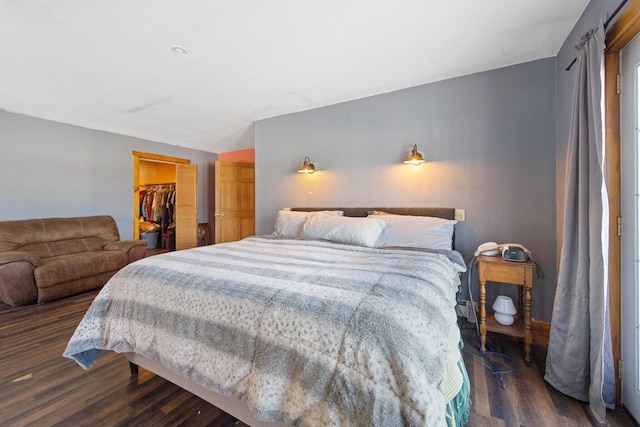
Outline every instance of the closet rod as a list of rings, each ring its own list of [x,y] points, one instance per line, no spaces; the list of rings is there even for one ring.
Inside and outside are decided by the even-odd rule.
[[[152,186],[169,185],[175,185],[175,182],[172,182],[168,183],[154,183],[140,184],[143,186]]]
[[[623,0],[608,18],[605,22],[604,25],[604,29],[606,30],[608,26],[608,25],[624,6],[628,1],[629,0]],[[574,58],[572,62],[567,66],[565,70],[569,71],[576,62],[578,58]]]

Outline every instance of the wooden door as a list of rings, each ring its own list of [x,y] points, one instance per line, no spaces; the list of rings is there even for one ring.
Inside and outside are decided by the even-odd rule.
[[[176,230],[176,250],[189,249],[197,246],[198,242],[198,196],[197,165],[193,164],[176,165],[176,213],[175,218]]]
[[[215,225],[214,229],[215,243],[221,243],[235,241],[255,234],[255,164],[238,162],[216,161],[215,166]]]
[[[621,165],[620,142],[620,101],[618,81],[618,76],[620,72],[620,51],[640,33],[640,0],[631,0],[625,7],[618,18],[608,28],[605,42],[607,53],[605,57],[605,93],[606,155],[607,186],[609,201],[609,306],[614,363],[616,363],[616,403],[621,405],[623,396],[620,380],[624,375],[621,356],[621,342],[624,341],[621,335],[622,291],[621,272],[621,237],[618,233],[618,219],[623,221],[621,209],[620,169]],[[632,217],[626,221],[635,221]],[[628,86],[633,89],[633,85]]]
[[[621,353],[624,366],[622,373],[622,403],[635,419],[640,419],[640,355],[638,351],[640,347],[640,271],[638,261],[640,257],[640,188],[640,154],[637,147],[640,141],[638,131],[640,123],[638,116],[638,107],[640,107],[640,38],[636,37],[620,51],[621,67],[620,79],[626,84],[620,95],[620,137],[621,208],[624,230],[621,236],[621,281],[624,285],[621,289],[622,306],[621,311],[621,333],[624,338],[621,342]]]

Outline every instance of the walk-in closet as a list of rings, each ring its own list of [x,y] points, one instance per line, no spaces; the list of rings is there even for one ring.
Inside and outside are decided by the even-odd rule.
[[[134,152],[133,214],[134,220],[134,237],[146,240],[148,249],[178,250],[198,246],[198,225],[197,221],[198,209],[198,202],[197,166],[190,163],[188,159],[174,158],[155,154],[138,152]]]

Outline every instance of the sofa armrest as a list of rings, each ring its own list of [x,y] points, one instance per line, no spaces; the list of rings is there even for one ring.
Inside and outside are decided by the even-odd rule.
[[[0,266],[11,263],[20,261],[30,263],[34,268],[42,264],[41,259],[36,255],[29,252],[23,251],[8,251],[6,252],[0,252]]]
[[[0,253],[0,301],[13,307],[35,301],[37,300],[37,289],[34,276],[34,268],[42,264],[40,258],[35,255],[28,252],[20,251],[9,251]]]
[[[146,241],[140,240],[125,240],[121,241],[113,241],[105,243],[104,250],[121,251],[127,253],[128,257],[128,263],[131,263],[145,257],[147,245]]]

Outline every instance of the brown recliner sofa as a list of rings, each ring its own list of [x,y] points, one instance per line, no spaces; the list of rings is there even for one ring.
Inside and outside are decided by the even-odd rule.
[[[146,253],[146,242],[138,240],[121,241],[115,220],[109,216],[92,216],[87,217],[36,219],[0,222],[0,301],[11,306],[16,306],[36,301],[40,303],[96,288],[103,286],[113,274],[128,264],[144,257]]]

